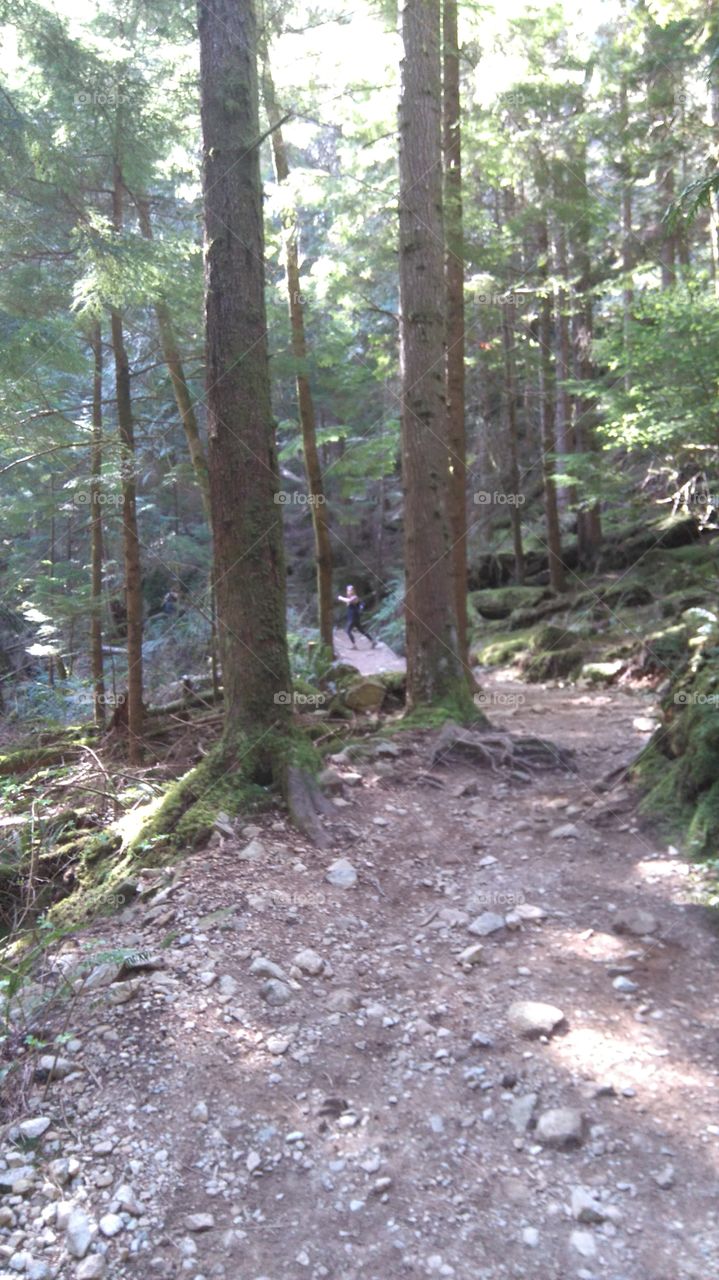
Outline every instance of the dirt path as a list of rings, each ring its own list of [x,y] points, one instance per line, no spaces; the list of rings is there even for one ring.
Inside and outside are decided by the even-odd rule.
[[[404,671],[406,666],[404,658],[400,657],[386,644],[378,638],[375,649],[371,647],[371,643],[362,636],[357,635],[355,648],[351,645],[344,631],[335,630],[334,635],[335,654],[338,660],[352,664],[364,675],[387,672]]]
[[[316,853],[279,818],[268,818],[186,860],[154,900],[127,909],[81,942],[148,949],[165,967],[139,977],[128,1003],[116,1004],[127,982],[88,995],[70,1030],[79,1040],[65,1055],[78,1068],[30,1110],[54,1120],[37,1158],[76,1158],[78,1171],[54,1196],[38,1191],[10,1201],[17,1225],[2,1229],[14,1247],[49,1262],[61,1258],[68,1201],[89,1223],[106,1222],[86,1257],[105,1250],[107,1264],[64,1262],[59,1276],[250,1280],[398,1280],[405,1277],[540,1280],[712,1280],[719,1275],[717,1057],[719,946],[705,911],[694,904],[688,867],[639,829],[626,789],[602,790],[602,780],[630,760],[647,735],[632,724],[649,706],[628,693],[532,688],[488,676],[484,687],[491,719],[515,732],[539,733],[577,752],[571,772],[539,774],[528,783],[459,765],[429,767],[433,734],[401,735],[371,758],[335,761],[341,784],[331,855]],[[565,1020],[544,1039],[524,1039],[507,1015],[513,1002],[530,1000],[558,1006]],[[544,917],[478,937],[467,926],[486,911],[501,917],[528,904]],[[330,861],[347,855],[358,874],[353,888],[333,888],[324,878]],[[646,936],[613,930],[628,907],[654,916],[633,922]],[[481,942],[480,964],[459,963],[460,952]],[[550,1143],[564,1125],[566,1149]],[[556,1107],[570,1113],[538,1120]]]

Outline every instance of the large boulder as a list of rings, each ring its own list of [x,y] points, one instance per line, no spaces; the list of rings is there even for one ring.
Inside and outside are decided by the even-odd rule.
[[[380,709],[385,699],[386,690],[382,681],[375,677],[361,677],[352,682],[345,690],[343,696],[345,704],[353,711],[358,712],[376,711]]]

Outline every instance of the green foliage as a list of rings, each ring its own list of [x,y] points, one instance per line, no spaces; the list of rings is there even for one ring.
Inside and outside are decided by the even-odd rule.
[[[387,645],[398,653],[405,654],[404,621],[404,595],[405,591],[404,580],[392,577],[387,583],[387,593],[372,613],[371,622],[373,633],[380,637]]]
[[[719,377],[714,356],[719,342],[719,302],[701,277],[685,280],[674,289],[645,291],[633,307],[627,336],[623,331],[619,315],[598,346],[598,355],[610,375],[601,397],[604,416],[601,432],[608,445],[648,451],[657,451],[680,462],[706,445],[714,446],[717,438],[717,394],[719,390]]]

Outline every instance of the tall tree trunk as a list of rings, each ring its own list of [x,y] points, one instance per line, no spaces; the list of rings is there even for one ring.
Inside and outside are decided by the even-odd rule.
[[[561,541],[555,478],[555,373],[553,355],[553,335],[552,331],[553,299],[549,287],[550,265],[549,261],[550,245],[546,221],[541,221],[539,233],[539,253],[543,290],[540,313],[539,337],[540,345],[540,415],[542,442],[542,462],[550,583],[553,590],[561,594],[565,586],[565,573],[561,550]]]
[[[191,460],[208,523],[211,522],[210,494],[208,469],[193,403],[178,346],[171,314],[167,303],[159,298],[154,305],[163,357],[168,369],[178,410],[183,427]],[[149,202],[146,197],[135,196],[135,201],[141,233],[148,241],[153,239]]]
[[[634,294],[632,274],[633,262],[632,242],[633,234],[632,222],[633,218],[632,179],[629,155],[629,142],[627,134],[629,125],[629,117],[626,81],[623,77],[620,87],[620,125],[622,137],[622,154],[621,167],[622,175],[621,198],[622,252],[623,281],[622,290],[623,324],[623,353],[625,369],[624,387],[627,392],[631,388],[630,355],[631,315],[634,299]]]
[[[663,290],[670,288],[676,283],[676,234],[672,231],[666,231],[661,242],[660,252],[661,274],[661,286]],[[658,186],[661,202],[660,215],[664,216],[674,203],[675,193],[675,185],[673,161],[673,157],[667,156],[660,162],[658,178]]]
[[[110,309],[112,345],[114,354],[117,414],[120,443],[120,461],[122,504],[123,548],[127,621],[128,703],[128,742],[129,758],[132,763],[140,763],[143,755],[143,665],[142,644],[143,628],[140,548],[136,511],[136,473],[134,431],[128,358],[124,340],[122,315],[116,307]],[[120,167],[116,163],[114,173],[113,200],[113,222],[116,233],[120,234],[123,222],[123,182]]]
[[[556,362],[557,388],[556,425],[556,448],[559,456],[574,453],[574,442],[572,424],[572,402],[567,383],[571,375],[571,347],[570,324],[571,292],[568,268],[565,227],[559,226],[556,235],[556,248],[557,270],[562,282],[556,293]],[[561,511],[569,508],[576,500],[575,488],[559,487],[558,492],[558,504]]]
[[[279,477],[271,408],[264,287],[264,254],[259,149],[256,16],[252,0],[217,0],[198,6],[201,66],[201,101],[205,227],[205,304],[207,361],[208,457],[214,533],[215,581],[225,697],[224,757],[242,763],[243,773],[258,782],[286,781],[285,763],[278,749],[277,734],[289,736],[291,723],[291,687],[285,624],[285,593]]]
[[[320,634],[323,644],[333,651],[333,611],[332,552],[327,505],[320,459],[317,444],[315,407],[307,370],[307,345],[299,266],[297,211],[288,204],[283,211],[286,279],[299,415],[314,537]],[[270,129],[275,172],[278,184],[287,183],[290,173],[286,146],[282,130],[282,117],[277,102],[269,55],[269,42],[262,9],[260,9],[260,51],[262,63],[262,91]]]
[[[715,64],[713,64],[709,89],[712,136],[709,158],[709,172],[715,172],[719,167],[719,75]],[[719,192],[714,190],[710,193],[709,202],[710,217],[709,222],[713,279],[715,296],[719,297]],[[719,32],[719,13],[717,13],[717,6],[713,3],[711,11],[712,19],[710,29],[714,42]]]
[[[90,462],[91,601],[90,633],[91,668],[94,694],[94,722],[101,728],[105,722],[105,692],[102,636],[103,542],[102,508],[100,497],[102,467],[103,391],[103,362],[101,328],[99,322],[93,325],[90,341],[93,354],[92,440]]]
[[[405,606],[409,707],[443,701],[471,701],[459,650],[449,522],[445,380],[444,281],[443,259],[440,10],[436,0],[405,0],[402,13],[404,55],[401,67],[399,197],[400,355],[402,386],[402,449],[406,585]]]
[[[586,142],[578,147],[572,168],[574,190],[580,214],[573,226],[572,247],[573,274],[577,280],[576,303],[572,319],[572,332],[575,380],[588,384],[596,377],[593,356],[593,313],[591,259],[589,246],[591,234],[591,213],[588,194]],[[581,454],[596,455],[597,447],[595,430],[597,417],[596,398],[587,386],[586,392],[580,392],[573,397],[574,407],[573,421],[575,448]],[[594,562],[602,540],[601,509],[597,500],[582,503],[577,514],[577,531],[579,555],[582,564],[590,564]]]
[[[457,0],[443,0],[443,139],[444,161],[444,207],[446,242],[445,278],[446,296],[446,366],[447,434],[449,453],[449,512],[452,543],[452,567],[457,618],[459,651],[471,681],[468,656],[467,615],[467,537],[466,482],[464,260],[462,185],[460,68],[457,11]]]
[[[519,499],[521,495],[520,473],[518,460],[517,403],[514,339],[514,303],[505,300],[502,304],[502,342],[503,350],[506,429],[510,464],[510,492],[515,499],[510,508],[515,567],[515,579],[518,585],[524,584],[525,564]]]

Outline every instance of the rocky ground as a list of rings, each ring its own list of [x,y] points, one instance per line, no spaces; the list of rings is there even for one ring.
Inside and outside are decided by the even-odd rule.
[[[390,649],[387,644],[378,637],[374,649],[368,640],[357,634],[354,648],[344,631],[334,630],[334,649],[337,661],[354,665],[361,674],[368,675],[405,670],[405,660]]]
[[[626,692],[525,687],[499,675],[484,686],[491,721],[516,733],[538,733],[575,752],[567,769],[537,772],[433,759],[437,733],[406,733],[330,763],[336,817],[328,822],[332,851],[316,852],[278,815],[217,831],[209,849],[190,855],[175,869],[143,876],[141,900],[63,943],[45,988],[63,972],[78,988],[45,1036],[51,1041],[24,1084],[22,1112],[4,1133],[0,1166],[0,1278],[188,1277],[192,1280],[393,1280],[400,1277],[563,1280],[710,1280],[719,1275],[717,1056],[719,948],[709,915],[695,903],[694,878],[680,858],[640,828],[620,772],[652,728],[647,703]]]

